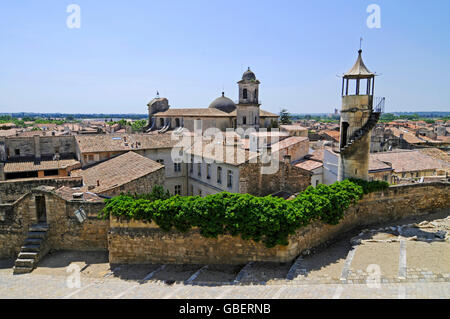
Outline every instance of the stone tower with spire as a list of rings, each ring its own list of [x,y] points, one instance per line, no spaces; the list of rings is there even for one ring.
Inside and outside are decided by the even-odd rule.
[[[245,129],[250,128],[254,128],[258,131],[260,124],[260,110],[259,91],[259,87],[260,81],[256,79],[255,74],[249,69],[243,74],[242,79],[238,82],[239,90],[239,102],[237,106],[237,116],[236,120],[237,127]]]
[[[369,71],[365,65],[362,58],[362,50],[359,50],[357,60],[354,66],[348,72],[343,75],[342,88],[342,104],[340,126],[340,136],[338,180],[340,181],[351,178],[355,178],[368,180],[369,160],[370,151],[371,131],[377,124],[382,110],[378,108],[374,109],[374,86],[375,74]]]

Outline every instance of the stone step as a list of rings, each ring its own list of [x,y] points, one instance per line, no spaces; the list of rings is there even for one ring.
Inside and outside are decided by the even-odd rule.
[[[25,267],[34,268],[35,259],[21,259],[17,258],[15,262],[15,266],[20,267]]]
[[[25,244],[25,245],[21,247],[21,252],[39,252],[40,250],[40,245],[32,244]]]
[[[36,260],[38,257],[39,253],[37,252],[20,252],[17,258],[20,259],[31,259]]]
[[[27,236],[29,238],[39,238],[44,239],[46,236],[47,232],[45,231],[30,231]]]
[[[41,238],[26,238],[24,242],[25,245],[29,245],[27,244],[34,245],[40,245],[42,243],[43,239]]]
[[[36,231],[40,232],[41,231],[45,231],[45,233],[48,229],[48,225],[46,224],[34,224],[36,225],[32,225],[29,229],[29,231],[33,232]]]
[[[29,267],[14,266],[13,271],[14,274],[23,274],[32,272],[33,268]]]

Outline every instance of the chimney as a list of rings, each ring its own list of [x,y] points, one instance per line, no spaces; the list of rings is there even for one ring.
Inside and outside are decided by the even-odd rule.
[[[4,181],[5,180],[4,167],[4,163],[0,162],[0,181]]]
[[[271,156],[272,154],[272,146],[271,145],[267,145],[266,150],[268,156]]]
[[[291,161],[291,155],[287,154],[283,156],[284,163],[287,165],[290,165]]]
[[[34,137],[33,135],[34,140],[34,144],[35,158],[35,163],[40,163],[41,159],[40,141],[40,137],[39,135],[35,135]]]
[[[7,158],[6,145],[6,138],[4,137],[0,137],[0,162],[6,162]]]

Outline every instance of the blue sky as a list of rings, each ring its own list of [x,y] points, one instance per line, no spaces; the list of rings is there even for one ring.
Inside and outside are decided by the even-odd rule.
[[[157,90],[168,99],[172,107],[207,107],[222,91],[233,100],[237,99],[237,82],[249,65],[261,82],[260,93],[263,109],[274,112],[284,108],[294,113],[332,112],[335,107],[340,108],[340,80],[337,76],[347,71],[356,62],[359,38],[363,36],[363,57],[370,70],[382,74],[377,79],[374,95],[386,97],[386,111],[450,111],[450,1],[362,0],[272,1],[219,1],[69,0],[19,0],[0,2],[0,112],[125,113],[146,113],[146,104],[154,97]],[[73,3],[81,7],[81,29],[70,29],[66,27],[67,6]],[[374,3],[381,7],[381,29],[371,29],[366,26],[367,6]]]

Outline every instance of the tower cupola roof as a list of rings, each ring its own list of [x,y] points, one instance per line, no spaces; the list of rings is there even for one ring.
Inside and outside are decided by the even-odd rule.
[[[375,76],[375,74],[370,71],[369,70],[365,65],[362,58],[362,51],[361,48],[358,52],[358,58],[355,64],[348,72],[344,74],[344,78],[371,78]]]
[[[255,75],[250,69],[250,67],[248,67],[248,70],[244,72],[243,77],[242,75],[242,80],[248,80],[246,81],[256,80],[256,76]]]

